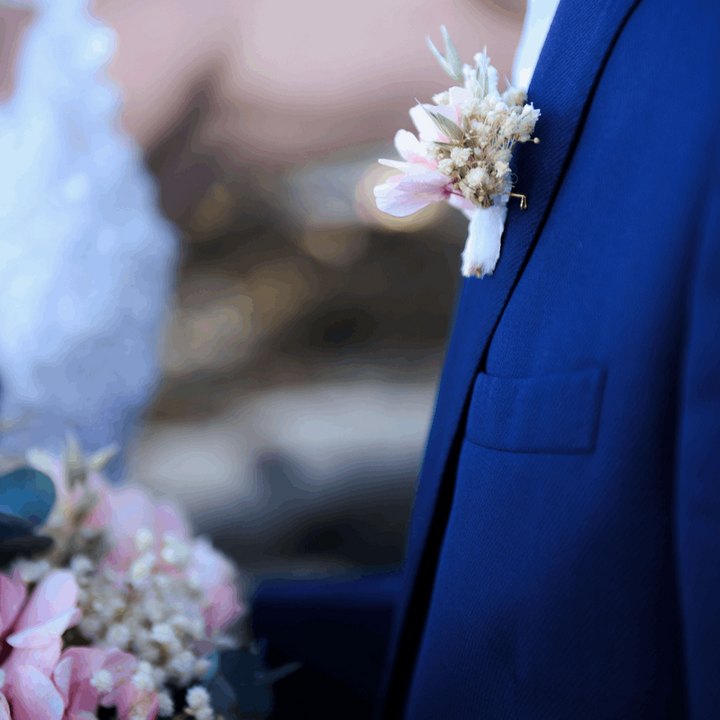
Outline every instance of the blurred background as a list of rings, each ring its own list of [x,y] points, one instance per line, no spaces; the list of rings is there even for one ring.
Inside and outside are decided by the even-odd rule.
[[[382,215],[374,207],[372,187],[393,170],[377,165],[377,157],[398,157],[391,143],[398,128],[414,129],[407,113],[417,97],[425,101],[450,83],[427,48],[427,34],[440,46],[440,25],[445,24],[465,62],[486,43],[500,75],[509,77],[526,7],[523,0],[372,0],[344,4],[327,0],[207,0],[203,3],[170,0],[96,0],[95,12],[118,32],[118,48],[108,71],[125,95],[122,123],[144,148],[148,165],[160,182],[163,212],[181,229],[183,250],[173,318],[163,352],[164,382],[146,414],[147,426],[134,455],[137,475],[159,490],[181,493],[201,531],[211,532],[220,546],[251,572],[318,572],[394,565],[401,562],[414,485],[429,424],[459,276],[459,259],[468,227],[461,214],[438,205],[404,221]]]
[[[196,527],[253,575],[343,573],[356,568],[390,568],[401,562],[415,481],[428,429],[455,297],[467,222],[460,214],[439,205],[403,221],[380,214],[374,207],[372,187],[393,171],[377,164],[377,157],[398,157],[391,143],[397,128],[413,129],[408,113],[416,98],[425,101],[450,84],[426,46],[427,34],[441,46],[440,25],[445,23],[465,62],[486,44],[500,75],[509,77],[524,15],[524,0],[366,0],[362,3],[279,0],[95,0],[92,12],[116,31],[117,47],[107,72],[125,98],[120,123],[141,147],[148,167],[157,180],[162,213],[179,229],[181,249],[170,320],[161,345],[162,382],[144,411],[144,427],[130,450],[131,473],[159,493],[177,495],[188,508]],[[1,6],[0,102],[11,98],[17,63],[22,61],[23,35],[33,22],[32,10]]]

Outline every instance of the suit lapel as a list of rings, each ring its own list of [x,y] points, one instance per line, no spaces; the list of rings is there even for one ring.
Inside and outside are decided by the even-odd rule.
[[[394,694],[388,694],[385,717],[397,717],[417,646],[429,597],[417,598],[431,590],[432,579],[452,497],[457,456],[474,377],[481,368],[487,348],[504,309],[539,237],[571,156],[597,83],[617,37],[638,0],[561,0],[541,54],[529,90],[529,100],[542,112],[535,131],[541,144],[526,143],[517,148],[514,161],[518,182],[515,190],[528,196],[528,209],[522,212],[516,200],[511,199],[502,244],[501,256],[494,274],[481,280],[473,278],[465,281],[451,342],[447,354],[433,423],[430,433],[415,502],[406,568],[406,596],[394,644],[403,646],[388,667],[392,673]],[[418,591],[415,578],[425,578],[427,592]],[[443,502],[441,487],[447,499]]]

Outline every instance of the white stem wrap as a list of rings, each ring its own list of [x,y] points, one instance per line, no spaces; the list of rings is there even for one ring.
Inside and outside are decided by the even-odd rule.
[[[502,202],[486,209],[478,208],[470,221],[465,249],[462,254],[462,275],[466,277],[482,277],[493,273],[500,254],[501,240],[507,213],[506,203]]]

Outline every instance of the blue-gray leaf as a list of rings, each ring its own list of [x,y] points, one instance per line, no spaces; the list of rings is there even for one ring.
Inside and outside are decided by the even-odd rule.
[[[0,513],[14,517],[29,524],[31,529],[40,525],[46,520],[54,504],[56,497],[53,481],[47,475],[29,467],[24,467],[0,476]],[[19,528],[13,528],[8,525],[3,524],[4,533],[9,537],[18,537]]]
[[[230,720],[235,720],[240,718],[241,710],[237,703],[235,692],[233,688],[223,676],[217,671],[208,684],[207,689],[210,695],[212,706],[216,713]]]
[[[33,530],[33,526],[28,521],[11,514],[0,512],[0,543],[10,540],[14,540],[32,534]]]
[[[272,708],[272,696],[270,685],[299,668],[300,663],[293,663],[271,670],[266,669],[263,662],[264,650],[262,642],[259,647],[249,650],[229,650],[220,652],[218,656],[218,669],[210,681],[208,688],[215,702],[223,703],[224,714],[232,718],[236,707],[243,716],[255,713],[261,715],[269,713]]]

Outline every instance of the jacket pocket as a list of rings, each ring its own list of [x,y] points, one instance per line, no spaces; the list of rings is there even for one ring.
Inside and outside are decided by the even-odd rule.
[[[492,449],[514,452],[571,454],[592,452],[595,446],[605,381],[605,371],[599,367],[575,372],[519,379],[495,377],[480,373],[475,382],[467,421],[466,438],[475,444]]]

